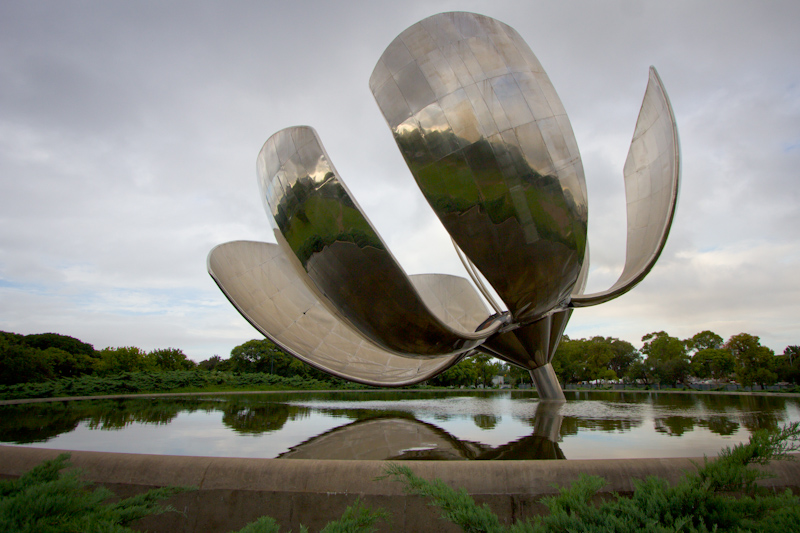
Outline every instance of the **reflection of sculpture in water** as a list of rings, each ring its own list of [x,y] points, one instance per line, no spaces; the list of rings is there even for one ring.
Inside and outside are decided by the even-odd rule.
[[[334,429],[293,447],[278,457],[286,459],[380,460],[488,460],[561,459],[565,458],[558,445],[561,416],[557,413],[561,405],[542,401],[537,407],[532,423],[534,430],[531,435],[495,448],[486,444],[460,440],[435,425],[420,421],[407,415],[381,415],[357,421]],[[475,415],[474,420],[478,427],[492,429],[497,422],[496,416],[488,415]]]
[[[208,256],[208,271],[230,301],[259,331],[296,357],[320,369],[346,379],[377,386],[400,386],[424,381],[446,370],[465,356],[481,351],[530,371],[541,399],[565,399],[550,362],[574,308],[598,305],[628,292],[648,274],[664,247],[676,206],[680,168],[678,137],[672,110],[661,80],[652,68],[623,173],[627,203],[628,233],[625,265],[618,281],[606,291],[584,295],[589,266],[587,235],[588,199],[581,158],[566,112],[541,64],[515,29],[490,18],[469,13],[443,13],[423,20],[401,33],[384,52],[370,77],[370,88],[418,186],[451,238],[471,280],[445,275],[406,276],[339,176],[314,129],[306,126],[287,128],[269,138],[257,157],[259,192],[279,244],[238,241],[219,245]]]

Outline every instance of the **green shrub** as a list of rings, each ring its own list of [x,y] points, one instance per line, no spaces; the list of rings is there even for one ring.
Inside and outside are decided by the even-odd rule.
[[[191,487],[167,487],[156,489],[113,503],[107,502],[114,494],[104,488],[92,488],[88,482],[81,480],[79,469],[63,470],[69,466],[69,454],[61,454],[56,459],[43,462],[15,480],[0,480],[0,531],[7,533],[113,533],[134,532],[128,525],[135,521],[150,515],[176,511],[171,505],[162,505],[158,502],[180,492],[197,490]],[[328,523],[321,533],[368,533],[374,531],[374,525],[380,520],[389,518],[385,510],[372,510],[357,499],[352,506],[347,507],[340,519]],[[262,517],[242,528],[238,533],[278,533],[280,527],[271,517]],[[301,525],[301,532],[308,532]]]
[[[420,478],[407,467],[394,464],[387,466],[387,475],[401,481],[407,492],[427,497],[441,512],[441,517],[461,527],[464,532],[549,532],[651,532],[768,531],[782,532],[797,531],[800,524],[800,499],[789,491],[776,495],[758,488],[755,482],[768,475],[761,471],[752,469],[750,465],[763,465],[773,460],[787,458],[786,454],[800,449],[800,423],[794,423],[777,431],[753,433],[748,443],[725,448],[714,461],[705,460],[695,473],[688,474],[676,486],[670,486],[665,480],[654,477],[634,482],[635,490],[630,498],[614,497],[594,506],[593,498],[606,483],[601,477],[583,475],[568,487],[559,489],[558,495],[541,499],[551,513],[505,527],[486,505],[478,506],[465,491],[452,489],[439,480],[430,481]]]
[[[200,370],[180,370],[178,371],[146,371],[124,372],[105,376],[89,375],[51,380],[38,383],[20,383],[8,385],[0,384],[0,400],[13,399],[40,398],[148,393],[164,393],[180,391],[191,392],[209,391],[213,392],[239,390],[312,390],[335,389],[367,389],[367,386],[348,382],[335,378],[325,381],[300,376],[284,377],[272,374],[254,373],[211,372]]]
[[[88,483],[80,479],[80,472],[76,470],[62,471],[68,464],[69,454],[63,454],[52,460],[43,462],[17,479],[0,481],[0,531],[34,533],[132,532],[128,524],[146,516],[175,510],[170,506],[162,506],[158,502],[174,494],[193,489],[178,487],[160,488],[112,503],[106,501],[114,495],[105,488],[91,489]]]
[[[788,491],[775,495],[754,483],[767,475],[750,467],[786,458],[787,454],[800,449],[800,423],[795,423],[776,431],[754,433],[748,443],[725,448],[714,461],[706,460],[674,486],[655,476],[635,483],[634,494],[629,498],[615,496],[595,505],[594,497],[606,482],[600,477],[583,475],[556,495],[541,499],[551,513],[505,527],[487,505],[478,506],[465,491],[452,489],[439,480],[428,481],[416,476],[408,467],[390,464],[386,474],[402,482],[406,491],[429,498],[432,505],[440,508],[442,517],[469,532],[501,533],[604,532],[608,533],[737,531],[742,532],[796,532],[800,523],[800,499]],[[44,462],[14,481],[0,481],[0,532],[131,532],[127,525],[141,517],[175,510],[157,501],[192,488],[170,487],[158,489],[113,503],[106,502],[113,495],[104,488],[91,489],[76,470],[61,472],[67,465],[68,454],[63,454],[54,460]],[[379,520],[388,520],[388,512],[368,508],[358,499],[340,518],[326,525],[322,533],[370,533]],[[277,533],[280,529],[274,518],[262,517],[243,528],[239,533]]]

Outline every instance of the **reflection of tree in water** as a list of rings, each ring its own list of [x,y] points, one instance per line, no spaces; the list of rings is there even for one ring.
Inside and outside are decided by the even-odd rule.
[[[130,400],[95,400],[12,405],[3,407],[0,411],[0,441],[21,444],[47,441],[63,433],[67,433],[76,429],[80,423],[85,421],[90,429],[112,430],[121,429],[133,423],[154,424],[162,425],[170,423],[181,411],[191,412],[198,409],[208,410],[215,408],[207,402],[192,398],[163,400],[149,398]]]
[[[196,398],[164,400],[154,399],[130,400],[115,400],[104,402],[92,407],[86,419],[90,429],[111,430],[118,430],[135,423],[159,425],[166,425],[170,423],[182,412],[192,412],[208,406]]]
[[[776,429],[781,423],[785,421],[785,413],[767,412],[752,412],[750,413],[745,413],[741,418],[742,425],[751,432],[764,429]]]
[[[655,430],[660,433],[666,434],[670,436],[681,436],[687,431],[692,431],[696,422],[692,417],[672,416],[662,417],[654,419],[655,426]]]
[[[785,398],[765,396],[739,396],[740,402],[738,408],[742,412],[741,419],[741,424],[751,432],[763,429],[776,429],[786,418],[786,405]]]
[[[271,402],[255,406],[245,406],[238,404],[226,405],[223,410],[222,423],[239,433],[250,434],[258,434],[275,431],[281,429],[289,419],[295,420],[307,417],[311,410],[305,407],[295,406],[282,403]]]
[[[724,436],[732,435],[738,431],[740,424],[724,416],[712,416],[707,420],[702,420],[698,421],[698,426],[706,428],[713,433]]]
[[[498,422],[498,418],[493,415],[479,414],[473,416],[473,420],[476,426],[477,426],[483,430],[489,430],[493,429],[497,426]]]
[[[570,416],[564,416],[561,427],[561,436],[576,435],[580,429],[593,431],[616,432],[620,433],[629,431],[642,425],[642,420],[638,419],[625,419],[621,418],[609,419],[582,419]]]
[[[660,393],[652,393],[651,395],[653,408],[666,408],[670,410],[692,410],[696,408],[698,401],[698,395],[692,394]]]
[[[646,394],[620,391],[615,393],[615,402],[619,402],[629,404],[641,404],[649,402],[649,396]]]
[[[735,397],[727,395],[711,394],[705,394],[703,395],[698,395],[699,402],[706,410],[717,413],[722,413],[734,408]]]
[[[68,402],[60,403],[12,405],[0,408],[0,442],[19,444],[45,442],[63,433],[73,431],[78,425],[83,415],[70,408]]]

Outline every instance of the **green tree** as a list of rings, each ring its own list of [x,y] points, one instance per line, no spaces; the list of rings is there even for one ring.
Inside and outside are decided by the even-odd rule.
[[[33,334],[24,336],[24,341],[27,345],[41,350],[45,350],[49,348],[57,348],[74,355],[84,355],[90,357],[95,357],[95,351],[92,345],[81,341],[73,337],[52,333],[46,333],[42,334]]]
[[[503,373],[509,383],[513,387],[519,387],[521,384],[526,383],[532,385],[532,378],[529,370],[514,365],[508,364],[503,371]]]
[[[751,386],[757,383],[763,387],[776,382],[778,376],[772,369],[774,365],[774,352],[770,349],[761,345],[759,337],[744,333],[740,333],[731,337],[724,346],[733,354],[736,365],[735,370],[738,381],[744,386]]]
[[[490,355],[484,354],[476,354],[465,359],[470,360],[475,369],[478,378],[476,384],[480,384],[485,388],[491,387],[493,378],[500,372],[501,364],[495,358]]]
[[[49,360],[42,351],[31,347],[21,342],[15,342],[15,337],[5,336],[0,339],[0,385],[10,385],[21,383],[46,381],[54,377]]]
[[[638,350],[629,342],[610,337],[604,339],[610,346],[614,354],[609,363],[610,367],[618,377],[623,377],[628,371],[634,363],[641,360],[641,356]]]
[[[674,386],[678,383],[685,383],[690,371],[690,364],[685,344],[678,338],[669,336],[665,331],[646,334],[642,339],[644,343],[641,352],[646,355],[645,363],[655,381],[659,383],[668,383]]]
[[[724,341],[722,337],[708,330],[705,330],[684,341],[686,347],[688,351],[696,353],[697,352],[708,349],[718,349],[722,347]]]
[[[612,361],[614,360],[616,353],[612,347],[611,338],[606,338],[597,336],[590,339],[585,343],[584,376],[584,381],[607,380],[617,380],[617,374],[611,368]]]
[[[629,368],[626,377],[635,383],[640,383],[648,387],[654,380],[652,369],[646,362],[640,359],[632,364]]]
[[[570,339],[565,336],[560,343],[553,359],[553,366],[556,373],[563,384],[600,380],[615,380],[625,372],[640,356],[631,344],[615,338],[597,336],[590,339]]]
[[[197,364],[197,368],[200,370],[217,371],[225,371],[230,370],[230,363],[228,359],[223,359],[218,355],[214,354],[212,357]]]
[[[231,356],[228,361],[231,371],[239,373],[253,373],[257,372],[274,374],[285,377],[298,376],[305,379],[311,378],[326,381],[331,380],[329,375],[313,367],[286,353],[268,339],[255,340],[254,339],[236,347],[231,351]]]
[[[793,345],[786,347],[782,355],[776,357],[776,364],[774,369],[778,376],[778,380],[798,384],[800,381],[800,346]]]
[[[554,370],[564,386],[570,383],[578,383],[584,379],[584,363],[586,348],[586,341],[583,339],[571,339],[565,335],[560,342],[552,361]]]
[[[94,373],[98,366],[100,359],[94,355],[94,350],[91,356],[81,352],[75,353],[68,352],[62,349],[53,347],[40,351],[50,368],[54,378],[60,378],[75,377]]]
[[[229,359],[231,367],[231,371],[238,373],[270,372],[275,366],[275,360],[279,355],[280,350],[271,342],[266,339],[261,340],[253,339],[235,347],[232,351]]]
[[[100,358],[98,365],[98,372],[102,375],[107,375],[116,374],[122,372],[129,372],[150,370],[154,370],[154,366],[144,351],[139,348],[130,346],[132,347],[105,348],[99,352]]]
[[[692,356],[691,363],[691,374],[701,379],[712,379],[717,381],[730,378],[735,369],[735,360],[731,351],[723,348],[705,348],[697,352]]]
[[[191,370],[197,365],[185,355],[182,350],[174,348],[167,348],[165,349],[157,349],[148,353],[147,356],[153,366],[162,371],[181,370]]]
[[[473,386],[478,383],[479,377],[477,369],[471,360],[463,359],[442,373],[430,379],[429,382],[431,385],[443,387],[462,387]]]

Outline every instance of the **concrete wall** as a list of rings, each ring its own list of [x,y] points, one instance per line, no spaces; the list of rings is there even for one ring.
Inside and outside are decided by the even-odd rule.
[[[438,512],[428,507],[424,499],[403,494],[400,483],[374,479],[383,473],[385,463],[378,461],[340,461],[190,457],[92,452],[71,452],[73,465],[84,470],[87,480],[106,486],[120,496],[128,496],[151,488],[168,485],[190,485],[199,487],[198,491],[175,496],[169,502],[186,514],[172,513],[144,519],[136,525],[137,529],[159,532],[226,532],[237,529],[265,514],[274,517],[286,530],[298,531],[301,522],[315,532],[336,517],[359,496],[369,505],[384,507],[393,515],[391,524],[382,526],[380,531],[459,531],[438,518]],[[422,461],[402,462],[426,479],[439,478],[454,487],[464,487],[480,503],[486,502],[507,523],[542,512],[538,499],[556,492],[552,485],[566,485],[583,473],[601,476],[608,480],[607,492],[629,493],[633,489],[632,480],[656,475],[674,482],[686,471],[695,469],[689,459],[625,459],[618,460],[426,462]],[[0,446],[0,478],[17,477],[42,461],[56,457],[60,451],[10,446]],[[789,488],[800,493],[800,461],[779,463],[773,470],[777,477],[766,481],[765,485],[778,489]]]

